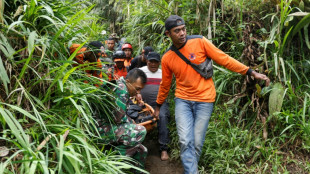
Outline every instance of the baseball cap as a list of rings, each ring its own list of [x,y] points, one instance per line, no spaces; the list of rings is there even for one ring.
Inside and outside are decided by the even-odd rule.
[[[185,25],[185,22],[184,21],[180,16],[176,15],[172,15],[168,17],[165,22],[165,27],[167,31],[168,29],[168,31],[173,28],[181,25]]]
[[[147,60],[157,60],[159,63],[161,61],[160,54],[155,52],[150,52],[147,56]]]

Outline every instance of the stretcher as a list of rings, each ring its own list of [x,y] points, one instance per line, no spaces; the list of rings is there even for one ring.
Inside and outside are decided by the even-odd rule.
[[[145,127],[148,133],[150,131],[156,127],[157,127],[157,120],[154,116],[153,118],[154,110],[151,106],[146,103],[144,103],[145,107],[141,112],[143,112],[145,116],[152,116],[152,118],[151,119],[147,119],[147,120],[137,124],[140,125],[141,125]]]

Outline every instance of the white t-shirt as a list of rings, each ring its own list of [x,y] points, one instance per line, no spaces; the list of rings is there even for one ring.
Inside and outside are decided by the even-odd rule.
[[[149,70],[147,66],[143,66],[145,67],[138,68],[141,69],[146,74],[147,78],[147,82],[145,86],[141,91],[141,96],[142,94],[143,101],[150,105],[154,108],[156,107],[156,101],[159,88],[162,78],[162,71],[163,70],[159,69],[154,73]]]

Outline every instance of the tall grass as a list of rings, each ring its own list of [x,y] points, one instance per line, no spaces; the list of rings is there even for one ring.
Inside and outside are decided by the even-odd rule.
[[[209,129],[199,165],[201,172],[212,173],[280,173],[309,172],[308,156],[300,155],[309,153],[309,132],[308,128],[309,104],[309,62],[308,33],[309,17],[307,13],[300,13],[302,8],[295,6],[296,2],[282,0],[277,3],[273,1],[254,1],[216,1],[216,21],[215,37],[212,37],[213,43],[226,52],[257,71],[267,74],[272,81],[271,87],[265,87],[263,83],[231,72],[215,65],[214,81],[217,89],[217,97],[215,109]],[[183,17],[186,22],[188,34],[197,34],[208,35],[208,25],[205,20],[212,12],[208,11],[211,1],[149,1],[145,4],[138,1],[128,1],[131,7],[135,6],[137,10],[132,10],[130,17],[125,17],[123,28],[128,39],[135,44],[154,44],[157,51],[164,53],[169,46],[170,41],[164,37],[160,36],[163,32],[164,20],[171,14],[177,14]],[[173,159],[179,159],[178,139],[174,122],[170,125],[172,141],[171,146],[172,150],[171,155]],[[170,100],[173,104],[173,96],[170,96]],[[154,16],[160,10],[161,14]],[[173,106],[171,111],[173,116]]]
[[[101,143],[101,139],[95,129],[95,123],[92,117],[100,111],[107,116],[111,115],[110,111],[113,106],[110,102],[112,95],[109,91],[93,86],[101,81],[101,79],[86,76],[81,69],[71,66],[76,52],[70,56],[67,50],[71,43],[82,43],[81,46],[90,40],[99,40],[101,31],[106,28],[102,25],[95,25],[99,18],[94,14],[89,14],[95,5],[90,2],[65,0],[60,1],[44,0],[21,1],[5,1],[6,7],[0,16],[4,16],[1,26],[0,43],[0,83],[1,87],[0,96],[1,132],[0,145],[9,148],[9,155],[2,157],[0,165],[0,173],[123,173],[131,168],[136,168],[131,165],[132,159],[119,155],[115,152],[103,150],[105,145]],[[83,83],[86,79],[90,83]]]

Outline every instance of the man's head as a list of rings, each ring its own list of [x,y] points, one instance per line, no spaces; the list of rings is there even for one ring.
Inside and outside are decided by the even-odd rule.
[[[113,38],[109,38],[107,41],[107,46],[109,51],[114,51],[115,41]]]
[[[103,52],[104,50],[104,45],[99,41],[94,41],[90,42],[87,46],[87,49],[88,51],[84,53],[85,57],[85,60],[88,60],[90,62],[97,62],[97,60],[101,55],[101,54],[105,53]]]
[[[124,64],[125,58],[126,57],[124,52],[122,51],[116,51],[113,55],[113,60],[116,64],[117,68],[121,69],[124,68]]]
[[[170,15],[165,22],[165,27],[166,29],[165,34],[169,37],[170,37],[173,43],[176,47],[179,47],[183,45],[186,41],[186,29],[184,20],[179,16],[175,15]]]
[[[115,40],[116,43],[118,43],[119,39],[119,35],[118,37],[117,33],[113,33],[108,37],[111,38],[114,40]]]
[[[126,77],[126,85],[129,93],[131,97],[133,96],[137,96],[135,95],[140,94],[141,89],[143,89],[145,84],[146,84],[147,78],[146,74],[141,70],[137,68],[135,68],[128,72],[127,76]]]
[[[152,47],[151,46],[148,46],[144,47],[144,48],[141,55],[142,57],[142,61],[145,62],[146,62],[146,58],[149,53],[154,51]]]
[[[126,58],[131,58],[132,56],[133,51],[132,46],[130,43],[126,43],[122,45],[122,51],[124,51],[126,55]]]
[[[157,72],[158,69],[160,64],[161,59],[160,58],[160,54],[155,52],[150,52],[147,57],[147,66],[150,71],[154,73]]]

